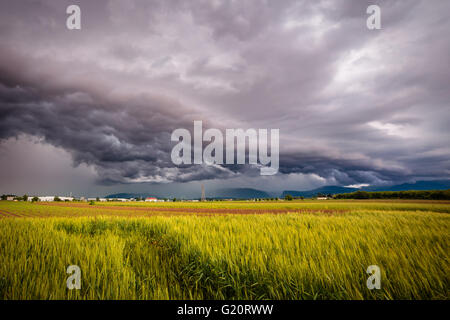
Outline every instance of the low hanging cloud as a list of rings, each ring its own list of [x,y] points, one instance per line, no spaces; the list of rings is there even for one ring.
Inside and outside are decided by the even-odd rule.
[[[192,129],[194,120],[201,120],[209,128],[280,128],[280,169],[277,178],[299,174],[313,175],[323,178],[324,182],[343,185],[392,183],[422,179],[450,178],[449,147],[450,93],[447,87],[450,82],[450,41],[447,35],[450,23],[446,16],[450,6],[447,1],[378,1],[382,11],[382,30],[367,30],[366,23],[368,1],[198,1],[186,3],[175,1],[76,1],[82,11],[82,30],[70,31],[65,28],[65,9],[71,1],[41,1],[0,3],[0,141],[24,135],[37,136],[47,143],[69,152],[75,165],[86,164],[95,168],[99,181],[104,184],[152,182],[156,183],[181,182],[214,179],[252,179],[258,175],[259,169],[247,165],[221,166],[192,165],[176,166],[172,163],[170,133],[177,128]]]

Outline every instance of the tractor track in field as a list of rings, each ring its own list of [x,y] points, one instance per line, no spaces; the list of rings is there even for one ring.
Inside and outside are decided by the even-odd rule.
[[[14,217],[18,218],[23,217],[19,215],[14,213],[3,210],[0,210],[0,218],[9,218]]]

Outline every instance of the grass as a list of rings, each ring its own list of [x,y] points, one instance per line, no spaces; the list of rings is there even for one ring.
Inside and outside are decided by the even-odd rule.
[[[320,201],[252,203],[245,202],[195,203],[163,203],[163,205],[186,208],[187,212],[134,211],[132,207],[114,209],[104,205],[73,207],[1,201],[0,211],[13,213],[20,217],[0,219],[0,299],[449,299],[450,270],[449,265],[449,204],[444,202],[402,202]],[[244,209],[256,205],[267,211],[283,208],[289,210],[302,208],[311,210],[297,213],[229,215],[192,214],[191,209],[210,208]],[[66,285],[66,267],[74,264],[80,266],[82,273],[82,290],[67,290]],[[368,266],[376,264],[381,268],[381,290],[369,290],[366,285]],[[136,206],[159,208],[161,204],[136,204]]]

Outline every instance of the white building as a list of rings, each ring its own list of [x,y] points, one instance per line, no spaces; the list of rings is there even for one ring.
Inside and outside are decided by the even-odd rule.
[[[49,202],[54,201],[55,196],[39,196],[40,197],[36,197],[40,200],[38,201]],[[74,199],[74,197],[68,197],[60,196],[56,196],[57,197],[62,201],[73,201]],[[30,201],[35,197],[33,196],[29,196],[27,200]]]
[[[157,198],[153,197],[147,197],[145,200],[145,202],[156,202],[159,200]]]
[[[58,198],[62,201],[72,201],[75,199],[72,197],[60,197]]]
[[[54,196],[42,196],[38,197],[39,199],[39,201],[48,202],[54,201]]]

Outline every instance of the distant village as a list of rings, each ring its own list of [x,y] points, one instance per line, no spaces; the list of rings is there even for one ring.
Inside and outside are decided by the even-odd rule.
[[[42,202],[88,202],[92,203],[95,202],[173,202],[177,201],[188,202],[211,201],[278,201],[293,200],[295,199],[303,201],[304,197],[293,197],[288,195],[283,198],[255,198],[251,199],[225,198],[211,198],[193,199],[161,198],[159,199],[155,197],[131,198],[110,198],[88,197],[57,196],[32,196],[2,195],[0,200],[13,201]],[[332,196],[318,196],[311,199],[322,200],[332,199]]]

